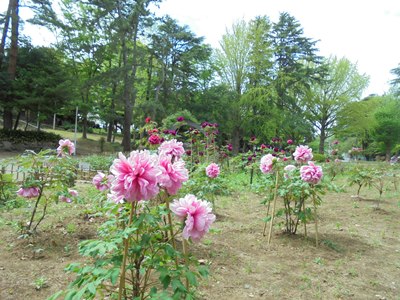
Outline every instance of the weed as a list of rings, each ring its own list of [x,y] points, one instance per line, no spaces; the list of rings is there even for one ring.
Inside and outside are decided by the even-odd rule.
[[[353,268],[351,268],[348,272],[348,274],[352,277],[358,277],[358,275],[357,271]]]
[[[48,287],[47,280],[48,279],[42,276],[38,278],[34,281],[34,283],[35,289],[38,290]]]
[[[318,258],[315,258],[313,262],[319,265],[323,265],[323,261],[321,257],[316,257]]]
[[[330,240],[324,240],[321,242],[329,248],[335,251],[340,252],[342,251],[342,248],[336,243]]]
[[[72,223],[68,223],[66,227],[66,230],[68,234],[72,234],[76,232],[76,225]]]

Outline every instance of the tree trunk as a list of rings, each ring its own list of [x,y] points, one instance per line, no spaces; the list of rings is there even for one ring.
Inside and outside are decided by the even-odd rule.
[[[9,26],[9,22],[11,15],[13,0],[9,0],[9,2],[7,12],[4,21],[4,25],[2,34],[2,38],[0,44],[0,68],[1,70],[4,55],[5,51],[5,44],[8,30]]]
[[[386,161],[390,161],[391,156],[391,152],[392,146],[391,148],[391,143],[386,143],[385,146],[386,149],[385,158]]]
[[[10,47],[9,58],[8,73],[10,81],[14,81],[16,74],[17,57],[18,47],[18,35],[19,17],[18,13],[19,5],[19,0],[10,0],[11,12],[11,43]],[[13,122],[13,115],[12,111],[14,99],[10,98],[4,106],[3,111],[3,125],[4,129],[12,129]]]
[[[324,148],[326,137],[325,127],[322,126],[320,135],[319,146],[319,152],[320,154],[324,154]]]
[[[127,59],[127,55],[128,50],[126,44],[126,33],[122,40],[122,46],[123,66],[125,70],[124,81],[123,97],[124,109],[123,134],[123,138],[122,143],[123,151],[129,152],[131,149],[131,133],[130,131],[132,119],[132,115],[131,92],[131,87],[129,83],[130,81],[129,71],[125,69],[128,63]]]
[[[239,126],[235,126],[232,133],[232,142],[233,154],[236,155],[239,153],[240,141],[240,128]]]
[[[112,140],[113,124],[113,123],[111,120],[107,125],[107,136],[106,140],[107,142],[111,142]]]
[[[109,120],[107,135],[107,142],[111,142],[112,140],[112,136],[114,128],[115,118],[115,100],[117,87],[117,83],[115,82],[114,81],[112,91],[112,95],[110,109],[110,116],[111,116]]]
[[[87,132],[88,122],[87,117],[87,113],[86,111],[83,115],[82,122],[82,137],[83,139],[87,139]]]
[[[19,121],[21,115],[21,111],[19,111],[16,117],[16,119],[14,125],[14,130],[17,130],[18,129]]]

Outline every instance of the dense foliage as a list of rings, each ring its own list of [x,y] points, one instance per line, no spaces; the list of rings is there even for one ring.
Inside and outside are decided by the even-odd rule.
[[[221,38],[220,47],[213,49],[204,42],[204,38],[195,35],[188,26],[180,24],[169,16],[155,17],[154,13],[160,0],[121,1],[60,1],[57,14],[49,1],[31,1],[34,17],[29,21],[58,33],[58,42],[48,47],[34,47],[27,38],[19,35],[18,1],[9,0],[11,9],[4,14],[2,43],[0,49],[0,107],[3,113],[3,128],[17,128],[21,121],[34,122],[39,125],[44,122],[66,127],[74,123],[76,108],[78,108],[78,127],[86,139],[91,126],[101,127],[107,131],[107,142],[111,142],[120,131],[123,137],[122,144],[125,152],[137,147],[140,136],[138,129],[144,125],[144,120],[149,117],[159,124],[180,111],[186,111],[197,122],[207,121],[221,124],[218,144],[231,143],[234,153],[245,152],[250,148],[248,141],[253,135],[265,143],[276,136],[289,138],[298,143],[309,143],[316,140],[314,149],[322,154],[330,151],[329,146],[334,136],[349,141],[346,150],[356,147],[362,148],[366,157],[371,158],[382,153],[388,157],[395,152],[397,140],[390,144],[385,141],[390,137],[389,131],[377,129],[378,120],[383,121],[377,102],[360,98],[368,83],[368,76],[359,72],[356,65],[345,58],[323,57],[318,54],[318,41],[306,36],[300,23],[287,12],[282,12],[275,23],[266,16],[259,16],[247,22],[243,20],[235,22]],[[360,112],[359,108],[367,100],[369,104],[366,118]],[[392,81],[394,100],[398,97],[398,79]],[[389,129],[397,131],[397,122]],[[395,76],[399,75],[398,68],[392,71]]]

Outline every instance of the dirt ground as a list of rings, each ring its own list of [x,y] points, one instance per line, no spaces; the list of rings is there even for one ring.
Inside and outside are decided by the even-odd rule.
[[[351,197],[354,193],[354,188],[348,188],[345,192],[329,194],[323,197],[323,203],[319,210],[320,247],[315,247],[314,224],[308,226],[308,239],[303,236],[302,228],[296,236],[287,236],[278,228],[274,228],[271,245],[267,246],[267,237],[263,236],[263,224],[261,220],[266,215],[266,208],[260,204],[260,196],[245,190],[240,193],[217,199],[217,220],[211,233],[199,244],[192,246],[191,251],[199,259],[204,259],[210,263],[210,277],[202,283],[198,294],[200,299],[329,299],[400,299],[400,200],[398,192],[386,191],[380,210],[374,209],[376,202],[369,200],[358,201]],[[100,220],[89,221],[84,218],[81,207],[77,205],[72,209],[54,205],[56,211],[48,213],[58,217],[48,218],[41,225],[41,232],[36,239],[19,239],[16,225],[21,219],[23,211],[19,210],[0,213],[0,300],[44,299],[66,286],[74,278],[62,270],[70,262],[83,261],[77,253],[77,243],[82,240],[95,237]],[[377,196],[376,191],[365,189],[364,193],[370,198]]]

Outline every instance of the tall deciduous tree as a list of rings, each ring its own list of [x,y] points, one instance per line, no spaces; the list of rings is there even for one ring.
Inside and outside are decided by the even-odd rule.
[[[326,61],[328,72],[322,81],[314,83],[311,87],[306,89],[305,95],[303,103],[304,107],[304,115],[307,120],[311,122],[318,131],[319,135],[319,153],[324,153],[324,147],[326,139],[333,135],[333,130],[337,123],[338,113],[345,108],[348,103],[354,101],[359,100],[364,89],[367,87],[369,79],[367,75],[358,73],[357,65],[351,63],[348,59],[344,58],[340,59],[333,57]]]
[[[338,112],[336,120],[337,122],[336,126],[333,128],[335,136],[344,140],[351,138],[355,138],[362,147],[363,149],[367,149],[372,140],[372,134],[376,126],[375,111],[381,105],[382,101],[381,97],[373,96],[369,96],[362,100],[349,102]]]
[[[9,0],[9,6],[5,21],[5,26],[3,31],[2,42],[1,46],[4,52],[5,37],[7,33],[8,22],[7,18],[11,18],[11,40],[8,57],[8,68],[7,66],[8,83],[12,86],[14,79],[15,81],[17,62],[18,45],[19,27],[19,0]],[[15,102],[13,98],[12,91],[5,96],[2,101],[3,111],[3,127],[6,129],[12,129],[13,121],[13,109]]]
[[[248,80],[249,70],[248,70],[251,51],[251,42],[249,36],[249,25],[243,20],[233,23],[231,30],[227,29],[220,42],[220,49],[217,49],[215,53],[217,69],[222,80],[231,87],[232,91],[236,92],[236,97],[232,101],[230,109],[231,111],[231,122],[233,122],[232,137],[233,150],[237,153],[239,149],[239,144],[242,133],[240,106],[240,100],[247,84]]]
[[[392,95],[388,95],[383,98],[383,102],[381,107],[375,112],[375,116],[377,125],[374,132],[374,137],[376,141],[381,143],[384,145],[385,153],[386,160],[389,161],[393,147],[400,142],[400,102]]]

